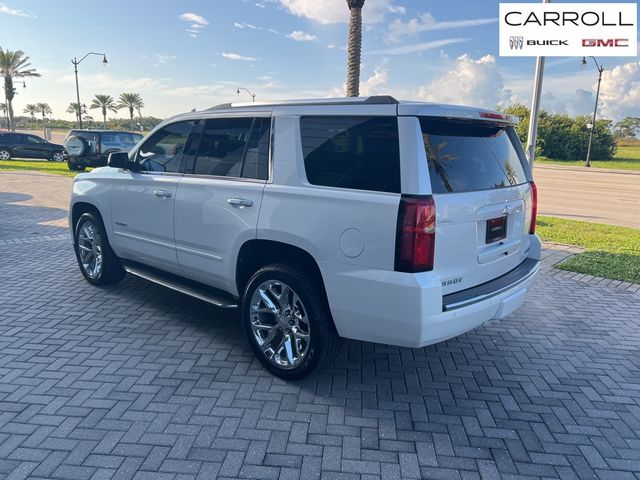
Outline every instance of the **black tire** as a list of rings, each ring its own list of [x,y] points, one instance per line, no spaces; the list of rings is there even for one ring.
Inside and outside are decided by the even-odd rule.
[[[85,166],[77,164],[76,161],[75,161],[70,158],[67,162],[67,163],[69,170],[74,171],[82,172],[85,171]]]
[[[96,286],[116,283],[124,277],[125,272],[118,258],[110,247],[109,241],[101,219],[96,213],[88,212],[80,216],[74,227],[74,248],[78,264],[81,272],[87,281]],[[92,226],[97,234],[96,242],[100,246],[99,250],[102,256],[101,267],[97,273],[92,275],[83,263],[80,251],[81,248],[80,243],[85,241],[80,239],[81,231],[85,225]],[[97,253],[94,251],[94,258]]]
[[[0,151],[0,159],[6,160],[10,160],[12,158],[12,154],[10,150],[5,148],[1,148]]]
[[[58,162],[62,162],[64,161],[64,157],[62,152],[58,151],[54,152],[52,152],[49,158],[50,161]]]
[[[251,277],[244,291],[242,301],[242,322],[249,343],[255,355],[267,370],[276,376],[286,380],[297,380],[305,377],[334,357],[338,346],[338,335],[335,329],[321,286],[314,278],[287,264],[274,264],[263,267]],[[306,354],[297,366],[282,368],[277,365],[263,352],[253,331],[252,324],[252,315],[256,313],[251,311],[252,298],[258,287],[269,281],[282,282],[291,288],[302,302],[309,325],[309,342]]]

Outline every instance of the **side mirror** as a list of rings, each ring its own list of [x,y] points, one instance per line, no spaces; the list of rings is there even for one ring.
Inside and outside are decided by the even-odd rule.
[[[107,165],[114,168],[118,168],[130,170],[135,170],[136,163],[130,160],[127,152],[114,152],[109,154]]]

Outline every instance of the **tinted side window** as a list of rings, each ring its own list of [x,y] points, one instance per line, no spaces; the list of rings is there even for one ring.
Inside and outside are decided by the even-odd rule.
[[[194,170],[195,174],[207,175],[240,177],[242,173],[242,162],[248,142],[253,121],[253,118],[218,118],[206,120],[198,149]]]
[[[242,177],[264,180],[268,179],[268,171],[270,131],[271,118],[256,118],[254,121],[248,145],[247,146],[242,173]]]
[[[95,142],[98,141],[98,133],[94,132],[82,131],[71,131],[68,136],[69,136],[73,135],[91,142]]]
[[[516,143],[518,141],[512,127],[508,127],[483,123],[474,123],[428,117],[422,117],[420,121],[427,158],[433,193],[463,192],[501,188],[521,184],[527,181],[527,171]]]
[[[35,144],[40,145],[44,143],[45,142],[41,139],[35,136],[31,135],[25,135],[27,142],[31,144]]]
[[[345,116],[327,117],[301,117],[301,132],[303,153],[307,178],[309,182],[316,185],[385,192],[400,192],[400,165],[397,117],[349,117]]]
[[[101,142],[104,143],[117,143],[118,141],[118,137],[116,133],[107,132],[103,132],[101,138]]]
[[[193,125],[194,121],[186,121],[171,124],[155,132],[140,148],[137,154],[137,162],[140,164],[143,171],[167,172],[178,172],[180,167],[183,152],[189,138],[189,134]]]

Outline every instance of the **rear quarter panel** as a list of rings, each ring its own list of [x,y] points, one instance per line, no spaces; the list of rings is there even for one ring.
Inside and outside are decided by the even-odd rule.
[[[318,261],[343,263],[355,266],[393,270],[395,254],[395,240],[398,209],[400,198],[399,194],[364,191],[311,185],[306,178],[299,131],[299,116],[293,115],[275,117],[275,140],[272,151],[273,162],[272,181],[265,187],[257,234],[258,238],[284,242],[304,249]]]

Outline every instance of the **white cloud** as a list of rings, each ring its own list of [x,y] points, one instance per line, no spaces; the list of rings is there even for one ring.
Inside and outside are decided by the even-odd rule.
[[[3,3],[0,3],[0,13],[10,15],[22,17],[35,18],[35,15],[31,14],[19,9],[12,8],[7,6]]]
[[[317,40],[317,36],[298,30],[296,30],[289,34],[287,37],[296,41],[301,42],[309,42]]]
[[[640,112],[640,62],[633,62],[617,66],[612,69],[605,69],[603,73],[602,78],[600,97],[600,118],[609,118],[618,121],[627,116],[638,116]]]
[[[170,80],[154,77],[136,77],[132,78],[118,77],[108,74],[103,74],[87,75],[83,74],[81,78],[81,91],[88,91],[89,85],[92,91],[100,93],[100,90],[109,91],[117,90],[132,91],[139,91],[144,96],[145,90],[150,90],[166,86]],[[63,75],[56,78],[58,82],[71,84],[75,82],[75,78],[72,73],[71,75]]]
[[[155,61],[153,65],[155,67],[157,67],[162,66],[166,64],[170,61],[175,59],[177,57],[173,55],[167,55],[156,53],[155,52],[154,57]]]
[[[190,23],[190,26],[186,30],[189,36],[196,38],[202,29],[210,23],[206,18],[194,13],[188,12],[180,15],[178,17],[181,21]]]
[[[438,22],[431,13],[425,13],[416,18],[412,19],[407,22],[397,19],[390,23],[388,32],[386,38],[389,43],[396,43],[400,41],[405,37],[414,36],[422,32],[459,28],[467,28],[495,23],[499,20],[496,18],[486,18]]]
[[[419,52],[438,48],[452,44],[464,42],[470,40],[469,38],[452,38],[446,39],[407,45],[406,45],[368,52],[364,52],[368,54],[397,55]]]
[[[227,59],[237,61],[256,61],[259,59],[256,57],[248,56],[244,56],[236,53],[230,52],[224,52],[220,55]]]
[[[389,73],[387,69],[378,66],[374,68],[374,73],[366,79],[360,82],[360,96],[367,96],[388,93],[388,89]],[[328,97],[344,97],[346,93],[346,82],[340,87],[333,87],[328,93]]]
[[[485,55],[476,61],[466,53],[456,60],[449,70],[442,73],[429,83],[419,88],[418,94],[420,98],[424,100],[445,103],[470,105],[488,108],[495,108],[497,104],[511,103],[512,92],[504,87],[503,77],[498,68],[496,58],[492,55]]]
[[[338,23],[348,23],[350,12],[344,0],[279,0],[281,5],[288,11],[295,15],[313,20],[323,24]],[[363,20],[366,23],[376,23],[382,21],[385,14],[395,9],[397,14],[398,8],[394,6],[392,0],[367,0],[362,10]]]
[[[179,15],[178,18],[183,21],[200,25],[208,25],[209,21],[205,18],[201,16],[194,13],[189,12]]]
[[[244,22],[234,22],[234,27],[235,27],[239,29],[249,29],[256,30],[259,28],[255,26],[255,25]]]

